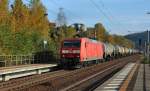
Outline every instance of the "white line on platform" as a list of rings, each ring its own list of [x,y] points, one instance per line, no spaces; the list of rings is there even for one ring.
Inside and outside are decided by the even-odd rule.
[[[109,87],[104,87],[104,89],[118,89],[120,87],[118,86],[113,86]]]

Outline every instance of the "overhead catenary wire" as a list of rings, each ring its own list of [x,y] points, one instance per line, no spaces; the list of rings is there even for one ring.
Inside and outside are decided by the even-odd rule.
[[[89,0],[99,12],[99,14],[103,14],[111,24],[113,23],[110,17],[97,5],[93,0]]]
[[[106,6],[103,1],[104,0],[98,0],[101,5],[106,11],[108,13],[111,18],[112,16],[112,19],[114,19],[116,23],[120,25],[120,27],[119,25],[120,29],[122,29],[121,25],[124,25],[111,13],[111,9],[107,7]],[[128,30],[128,28],[125,29]]]
[[[100,8],[98,4],[96,4],[93,0],[89,0],[90,3],[97,9],[99,14],[101,15],[101,14],[108,20],[110,24],[109,23],[109,27],[107,26],[108,31],[111,31],[113,23],[112,19]]]
[[[54,7],[58,6],[58,8],[62,7],[63,8],[68,12],[66,13],[69,13],[72,17],[80,19],[82,21],[83,21],[80,15],[79,17],[77,14],[73,14],[75,13],[71,11],[67,8],[65,8],[60,4],[54,0],[51,0],[51,4],[52,3],[56,6]],[[93,4],[99,11],[99,13],[104,15],[108,20],[111,24],[111,26],[113,22],[112,21],[110,17],[97,5],[94,1],[90,0]],[[47,8],[47,10],[48,12],[54,14],[52,15],[57,15],[57,12],[51,9]],[[70,20],[68,21],[75,22],[72,18],[68,17],[66,18]],[[25,0],[29,2],[31,1],[29,0]],[[110,30],[109,27],[108,29]]]

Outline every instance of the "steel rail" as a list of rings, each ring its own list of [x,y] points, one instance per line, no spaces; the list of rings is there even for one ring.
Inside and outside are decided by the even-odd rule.
[[[120,59],[113,61],[107,62],[92,66],[86,67],[81,69],[73,70],[69,71],[71,70],[64,70],[53,72],[51,72],[39,75],[35,75],[27,77],[25,77],[17,79],[11,80],[7,82],[4,82],[0,83],[0,87],[1,91],[15,91],[22,90],[20,91],[24,90],[28,91],[27,89],[31,88],[29,87],[38,86],[40,84],[48,83],[50,87],[50,89],[54,91],[58,90],[63,89],[74,83],[78,82],[84,79],[85,78],[90,77],[90,76],[95,74],[101,71],[105,71],[104,70],[117,64],[119,65],[118,63],[122,64],[125,62],[124,60],[132,61],[130,60],[135,56],[130,56],[132,57],[128,57]]]

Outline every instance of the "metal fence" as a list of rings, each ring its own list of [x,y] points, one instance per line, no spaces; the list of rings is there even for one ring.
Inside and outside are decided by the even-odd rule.
[[[0,55],[0,67],[5,67],[12,66],[23,65],[28,64],[32,64],[36,61],[35,60],[33,55]]]
[[[4,67],[15,66],[19,65],[34,64],[38,64],[36,63],[41,64],[54,64],[58,63],[58,62],[60,59],[59,54],[53,54],[49,52],[40,52],[38,53],[37,53],[29,55],[0,55],[0,67]]]

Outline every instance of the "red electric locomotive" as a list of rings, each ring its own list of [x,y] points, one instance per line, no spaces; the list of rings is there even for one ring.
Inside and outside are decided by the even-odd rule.
[[[60,52],[61,56],[61,60],[60,62],[61,66],[66,67],[78,67],[78,68],[82,66],[85,66],[90,63],[96,63],[103,59],[104,51],[104,44],[95,40],[90,39],[86,38],[75,38],[71,39],[67,39],[62,42],[62,44]]]

